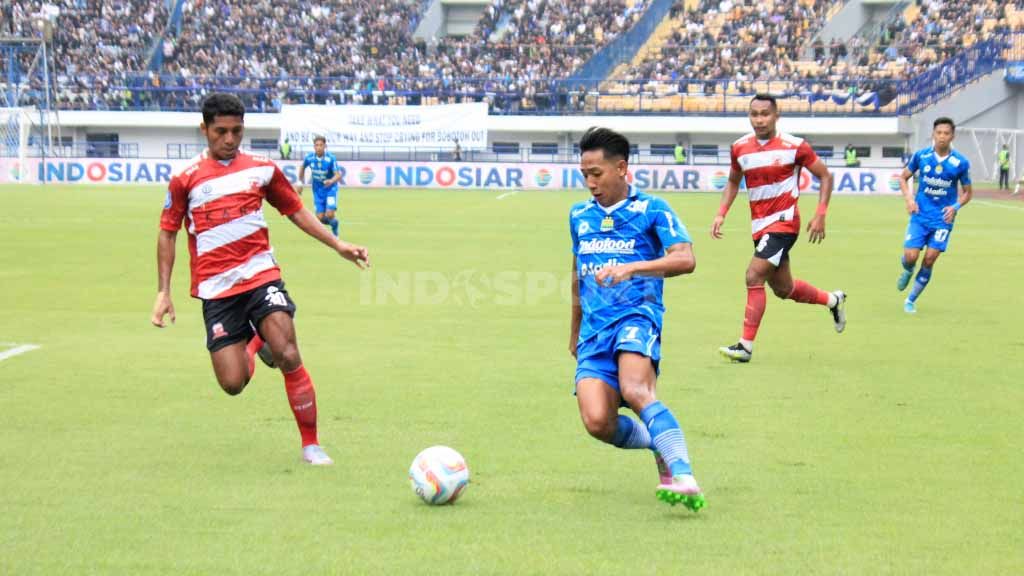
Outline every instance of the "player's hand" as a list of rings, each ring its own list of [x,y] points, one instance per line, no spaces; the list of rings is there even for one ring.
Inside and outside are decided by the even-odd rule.
[[[724,216],[717,215],[714,220],[712,225],[710,235],[715,239],[721,239],[723,236],[721,229],[725,219]]]
[[[632,267],[628,264],[620,264],[622,265],[609,266],[602,269],[596,274],[595,278],[599,285],[606,287],[614,286],[624,281],[628,280],[632,277],[634,272]]]
[[[807,226],[807,230],[809,233],[809,241],[812,243],[820,243],[825,237],[825,215],[815,215]]]
[[[151,322],[154,326],[162,328],[167,326],[164,321],[164,316],[169,314],[171,323],[175,323],[176,317],[174,307],[169,294],[165,292],[158,292],[151,316]]]
[[[944,222],[950,224],[954,221],[957,211],[955,207],[951,206],[948,206],[943,209],[943,218]]]
[[[911,199],[906,202],[906,207],[908,214],[916,214],[920,211],[916,200]]]
[[[298,195],[301,195],[303,190],[304,186],[301,182],[295,186],[295,190]]]
[[[354,263],[361,269],[366,269],[370,267],[368,249],[362,246],[339,241],[338,253],[344,258]]]

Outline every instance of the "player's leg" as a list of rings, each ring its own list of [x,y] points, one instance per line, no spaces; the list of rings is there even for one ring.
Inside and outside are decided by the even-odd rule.
[[[921,249],[926,245],[929,233],[928,229],[911,218],[908,224],[905,236],[904,249],[903,255],[901,259],[901,265],[903,270],[897,281],[897,287],[899,291],[903,291],[908,285],[912,276],[918,260]]]
[[[283,372],[287,397],[300,433],[304,459],[314,465],[322,465],[334,463],[318,444],[316,392],[311,378],[303,365],[297,342],[293,318],[295,306],[284,288],[284,283],[277,280],[254,291],[249,303],[249,314],[259,333],[269,346],[275,363]]]
[[[232,396],[241,393],[251,378],[253,364],[248,348],[255,335],[246,313],[247,295],[239,295],[226,298],[203,301],[203,316],[207,334],[207,346],[216,378],[224,391]]]
[[[650,433],[652,445],[667,465],[671,478],[661,478],[657,492],[658,498],[672,504],[682,503],[690,509],[699,510],[705,503],[692,471],[684,434],[672,412],[656,398],[656,369],[653,359],[640,352],[623,351],[618,356],[620,385],[623,397],[641,419]]]
[[[937,243],[934,239],[930,241],[922,262],[922,264],[914,280],[914,284],[905,302],[905,311],[912,313],[916,312],[916,302],[925,288],[929,285],[932,275],[934,266],[942,251],[933,245],[941,244],[944,251],[949,231],[945,229],[938,229],[933,236],[943,235],[943,240]]]
[[[580,345],[577,351],[576,394],[581,418],[585,428],[594,438],[624,449],[651,448],[651,440],[647,429],[640,423],[627,416],[617,414],[622,401],[618,386],[617,367],[614,352],[614,333],[598,336]]]
[[[840,333],[845,329],[846,320],[845,313],[846,294],[840,290],[829,292],[821,290],[802,280],[793,278],[791,273],[790,260],[786,252],[778,266],[769,278],[768,282],[776,296],[782,299],[788,299],[801,303],[826,306],[830,311],[836,331]]]
[[[330,227],[334,236],[338,238],[339,232],[339,223],[336,217],[337,201],[337,188],[327,193],[326,200],[326,208],[324,216],[325,223]]]
[[[773,271],[774,265],[768,260],[755,255],[751,260],[746,271],[745,278],[747,297],[741,338],[736,344],[720,348],[719,352],[728,359],[737,362],[749,362],[752,354],[753,344],[766,308],[766,298],[764,284]],[[769,236],[765,234],[757,246],[767,242],[763,239]]]

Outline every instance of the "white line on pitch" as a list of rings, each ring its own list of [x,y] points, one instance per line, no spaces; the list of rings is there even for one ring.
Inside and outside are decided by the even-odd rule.
[[[497,200],[501,200],[507,197],[509,197],[519,192],[516,190],[504,193],[496,197]]]
[[[980,200],[973,201],[982,205],[995,207],[1000,208],[1004,208],[1016,210],[1024,210],[1024,206],[1016,206],[1004,203],[999,203]]]
[[[32,351],[40,348],[40,346],[32,344],[26,344],[24,345],[20,345],[10,349],[0,352],[0,361],[2,361],[15,356]]]

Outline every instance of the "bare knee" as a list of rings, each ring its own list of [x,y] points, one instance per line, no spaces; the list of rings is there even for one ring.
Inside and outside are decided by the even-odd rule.
[[[787,299],[791,295],[793,291],[793,287],[792,283],[783,284],[781,283],[771,283],[770,285],[774,295],[780,299]]]
[[[238,395],[243,391],[249,381],[244,378],[231,378],[229,379],[218,380],[222,389],[229,395],[234,396]]]
[[[933,268],[940,254],[926,254],[923,260],[923,266],[929,268]]]
[[[603,411],[581,409],[581,417],[585,428],[590,435],[595,438],[604,442],[611,442],[614,435],[617,419],[613,415]]]
[[[620,387],[623,398],[629,406],[637,412],[656,401],[653,387],[650,383],[640,380],[634,381],[620,380]]]
[[[297,345],[293,342],[289,342],[280,350],[272,350],[276,365],[284,372],[291,372],[300,367],[302,363],[301,357]]]

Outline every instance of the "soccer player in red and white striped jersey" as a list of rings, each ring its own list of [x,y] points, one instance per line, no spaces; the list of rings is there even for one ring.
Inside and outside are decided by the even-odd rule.
[[[282,369],[286,391],[300,433],[304,460],[317,466],[333,462],[319,444],[317,434],[317,413],[315,392],[298,350],[293,320],[295,305],[286,291],[270,242],[262,208],[264,199],[302,230],[361,268],[368,266],[368,249],[335,239],[304,206],[280,169],[271,160],[239,150],[243,134],[244,105],[236,96],[215,93],[204,100],[200,129],[207,139],[208,148],[185,169],[172,177],[160,224],[157,249],[158,271],[158,292],[150,321],[157,327],[165,327],[165,314],[174,322],[176,316],[170,294],[170,282],[175,256],[175,241],[182,224],[187,229],[191,271],[191,295],[202,301],[208,348],[217,380],[224,391],[231,395],[240,394],[252,377],[257,353],[266,364]]]
[[[746,272],[747,300],[742,336],[735,345],[720,348],[720,352],[732,361],[749,362],[752,356],[753,344],[766,307],[765,281],[777,297],[803,303],[827,306],[831,313],[836,331],[841,333],[845,327],[845,293],[841,291],[826,292],[791,276],[789,253],[801,232],[798,206],[800,170],[807,169],[820,180],[819,202],[815,215],[807,226],[810,243],[820,243],[825,237],[825,220],[832,189],[831,173],[805,140],[776,130],[779,113],[775,97],[757,94],[750,103],[749,116],[754,132],[737,140],[731,147],[731,170],[711,232],[712,238],[719,239],[723,236],[721,228],[726,215],[738,193],[741,180],[745,179],[750,203],[752,228],[755,252]]]

